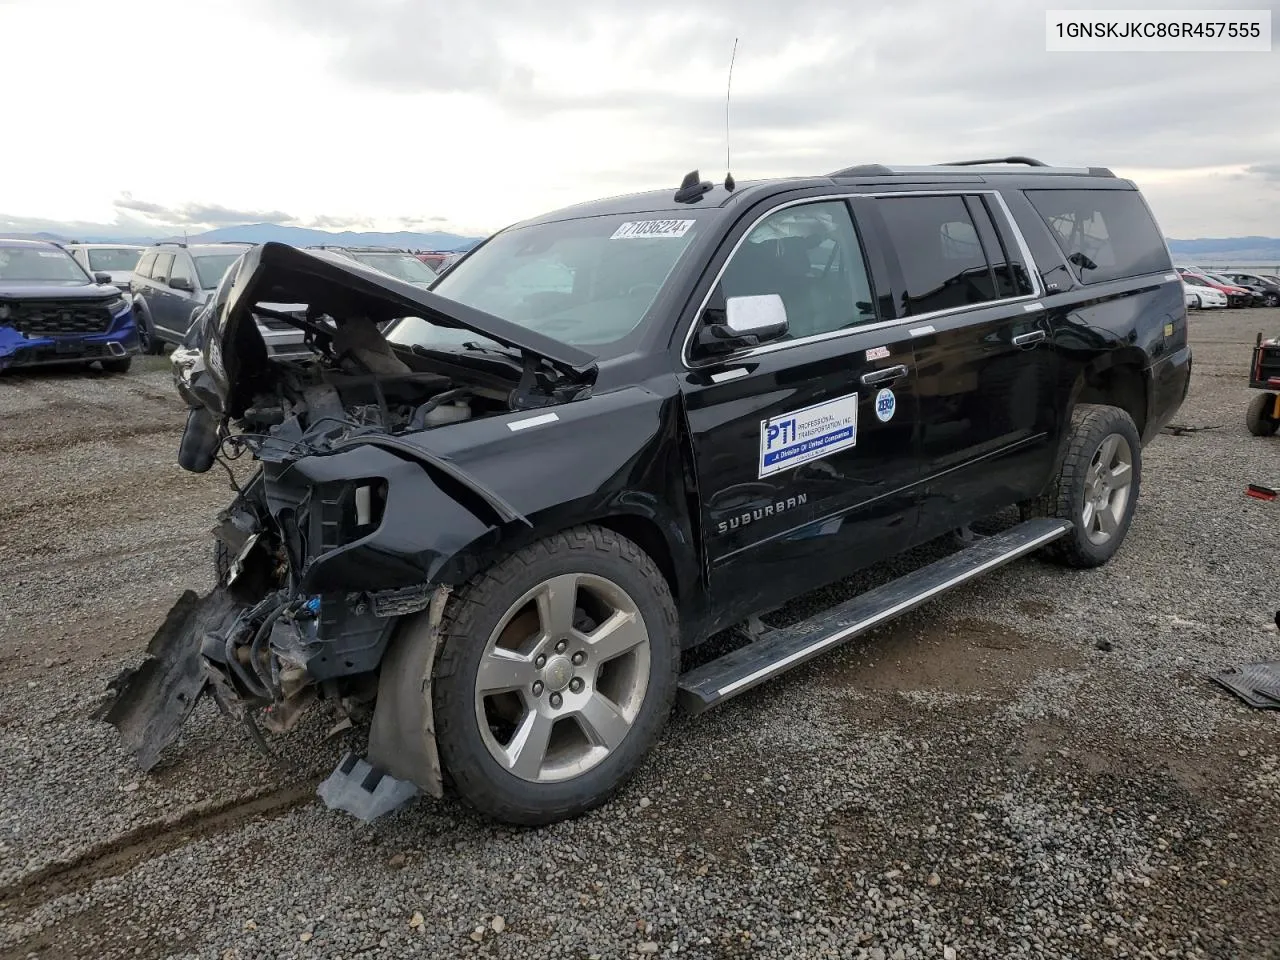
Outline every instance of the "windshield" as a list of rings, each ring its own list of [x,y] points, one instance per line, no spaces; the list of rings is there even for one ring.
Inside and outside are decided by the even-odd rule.
[[[139,248],[105,248],[87,250],[90,270],[108,272],[130,272],[134,270],[143,251]]]
[[[21,282],[38,282],[87,283],[89,279],[83,270],[70,255],[61,249],[36,247],[0,247],[0,281]]]
[[[650,215],[595,217],[532,225],[499,233],[442,276],[432,292],[598,355],[603,348],[620,340],[637,328],[680,258],[697,235],[706,213],[698,212],[671,219]],[[434,346],[481,341],[474,333],[437,328],[417,318],[406,318],[388,332],[389,341]]]
[[[402,253],[386,252],[372,253],[354,252],[350,255],[355,260],[406,282],[423,284],[434,281],[437,275],[429,266],[413,255]]]
[[[201,290],[215,288],[228,268],[237,260],[240,254],[197,255],[193,258]]]

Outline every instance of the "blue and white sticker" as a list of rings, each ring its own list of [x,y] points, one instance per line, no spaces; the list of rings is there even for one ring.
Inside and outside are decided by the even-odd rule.
[[[820,403],[781,416],[761,421],[758,476],[762,478],[833,454],[856,445],[857,429],[858,395],[853,394]]]
[[[875,413],[880,422],[887,422],[892,419],[896,410],[896,399],[892,390],[888,388],[883,388],[878,393],[875,399]]]

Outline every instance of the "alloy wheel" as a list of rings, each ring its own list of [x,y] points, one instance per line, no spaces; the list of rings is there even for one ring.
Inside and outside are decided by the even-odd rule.
[[[1118,433],[1111,433],[1103,440],[1095,452],[1085,477],[1084,502],[1081,519],[1084,531],[1091,542],[1098,545],[1106,544],[1117,533],[1128,509],[1133,471],[1133,452],[1127,439]]]
[[[551,577],[513,603],[489,637],[475,677],[475,714],[483,740],[492,757],[506,770],[523,780],[540,783],[563,781],[582,774],[599,764],[622,744],[637,717],[649,686],[650,638],[635,601],[617,584],[601,576],[574,573]]]

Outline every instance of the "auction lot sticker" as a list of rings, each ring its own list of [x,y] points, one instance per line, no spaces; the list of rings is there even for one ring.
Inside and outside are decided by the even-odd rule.
[[[761,421],[758,477],[762,478],[802,464],[823,458],[856,445],[858,396],[854,394],[821,403],[778,417]]]
[[[627,239],[682,238],[694,224],[695,220],[684,220],[667,219],[626,222],[622,223],[611,236],[611,240]]]

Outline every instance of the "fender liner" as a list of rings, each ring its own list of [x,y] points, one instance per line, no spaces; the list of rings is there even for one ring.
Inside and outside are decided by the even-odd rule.
[[[439,630],[451,587],[439,586],[434,589],[428,609],[404,618],[382,661],[377,697],[370,730],[367,758],[371,765],[398,779],[409,781],[432,797],[443,797],[443,779],[435,735],[432,693],[433,670],[439,645]]]

